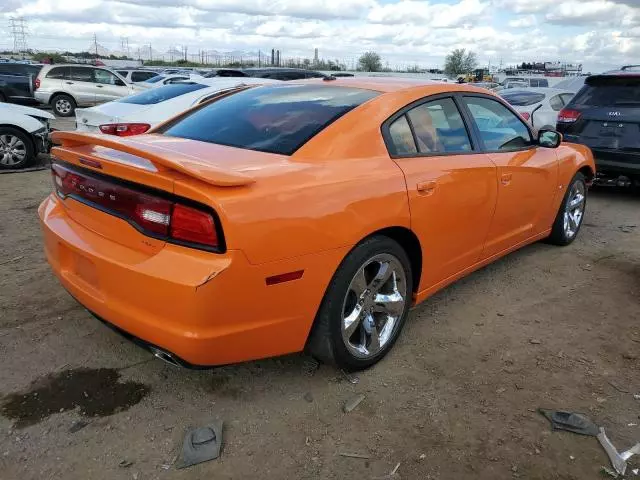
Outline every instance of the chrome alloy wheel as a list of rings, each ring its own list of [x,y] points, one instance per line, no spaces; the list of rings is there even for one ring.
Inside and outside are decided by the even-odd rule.
[[[22,140],[16,136],[9,134],[0,135],[0,164],[8,166],[16,165],[21,163],[25,160],[27,153],[26,146]]]
[[[569,239],[573,238],[576,234],[582,221],[584,213],[586,197],[585,192],[585,186],[583,182],[577,181],[572,185],[565,208],[563,223],[565,236]]]
[[[62,98],[58,98],[55,103],[56,109],[60,114],[67,114],[72,110],[72,106],[68,99]]]
[[[404,311],[407,298],[405,272],[400,262],[395,256],[387,253],[376,255],[368,260],[357,272],[351,281],[343,303],[341,328],[343,341],[350,353],[359,358],[370,358],[380,352],[391,339]]]

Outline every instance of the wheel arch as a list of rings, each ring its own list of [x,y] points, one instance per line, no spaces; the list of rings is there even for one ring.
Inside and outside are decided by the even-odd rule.
[[[588,165],[585,165],[580,168],[579,167],[578,173],[582,173],[585,177],[587,181],[587,183],[591,183],[595,177],[595,173],[592,168]]]
[[[70,97],[76,104],[77,106],[78,102],[74,95],[70,93],[63,91],[55,91],[55,92],[51,94],[49,100],[49,104],[53,103],[55,98],[58,96],[62,95]]]
[[[359,241],[358,244],[373,236],[385,236],[395,241],[404,249],[408,256],[411,263],[413,286],[413,293],[419,292],[419,286],[422,272],[423,258],[422,246],[417,236],[411,229],[403,226],[390,226],[374,231]]]
[[[34,138],[32,133],[28,131],[24,128],[18,125],[12,124],[10,124],[0,123],[0,128],[10,128],[19,131],[27,136],[27,137],[31,143],[32,146],[36,155],[37,155],[38,149]]]

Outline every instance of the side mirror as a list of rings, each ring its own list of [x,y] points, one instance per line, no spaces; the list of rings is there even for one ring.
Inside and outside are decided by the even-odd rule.
[[[538,136],[538,142],[540,146],[547,148],[558,148],[560,145],[563,139],[562,135],[558,132],[553,130],[540,130]]]

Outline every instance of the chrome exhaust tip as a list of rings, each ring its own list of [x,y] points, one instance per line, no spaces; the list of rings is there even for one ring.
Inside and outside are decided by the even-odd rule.
[[[174,358],[172,354],[152,346],[148,346],[148,348],[153,355],[157,358],[173,366],[177,367],[181,367],[181,364]]]

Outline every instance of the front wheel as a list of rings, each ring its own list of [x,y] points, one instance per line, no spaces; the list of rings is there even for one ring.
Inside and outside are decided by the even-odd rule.
[[[11,127],[0,127],[0,169],[16,169],[25,167],[35,160],[36,156],[34,145],[30,137],[22,131]]]
[[[354,248],[343,261],[334,275],[319,309],[307,345],[309,353],[325,363],[331,363],[347,370],[360,370],[370,367],[384,357],[393,346],[406,320],[411,305],[413,288],[411,266],[407,254],[397,242],[385,236],[376,236],[368,239]]]
[[[587,194],[587,189],[585,177],[582,173],[578,172],[573,178],[568,187],[554,222],[551,233],[547,240],[550,243],[557,245],[564,246],[573,242],[577,236],[583,221],[586,206]]]

